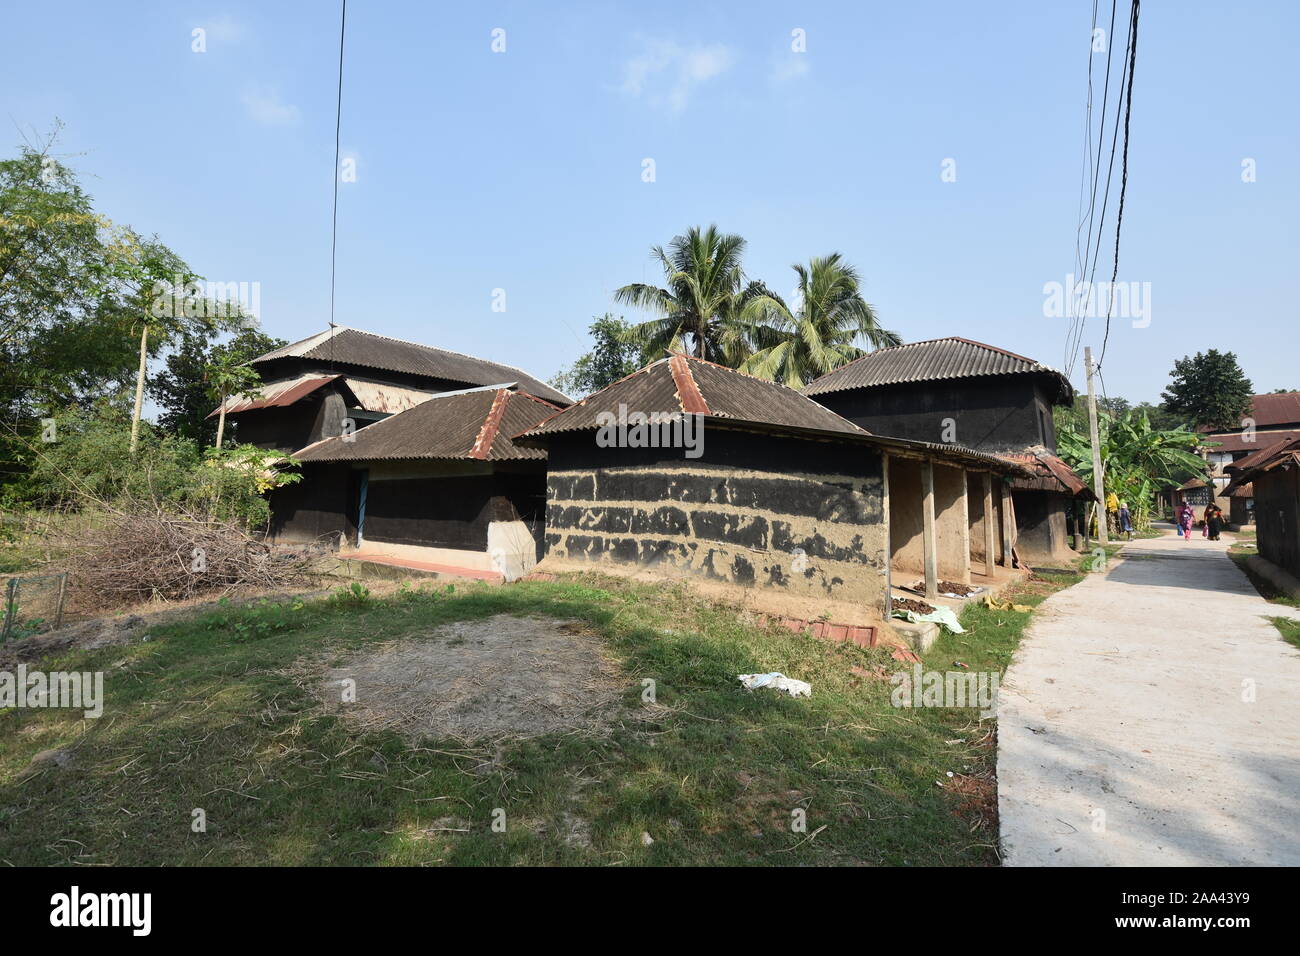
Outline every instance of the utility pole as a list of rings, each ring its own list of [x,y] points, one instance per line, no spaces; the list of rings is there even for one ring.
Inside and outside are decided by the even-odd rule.
[[[1091,450],[1092,455],[1094,492],[1097,500],[1098,516],[1098,540],[1103,545],[1107,545],[1109,541],[1104,493],[1104,486],[1099,438],[1098,418],[1093,380],[1094,370],[1091,348],[1085,345],[1085,365],[1086,371]]]

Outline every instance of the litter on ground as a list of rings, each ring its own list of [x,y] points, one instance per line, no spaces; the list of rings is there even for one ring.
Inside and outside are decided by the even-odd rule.
[[[945,606],[937,608],[929,613],[925,614],[919,614],[911,610],[894,610],[893,616],[913,623],[924,622],[938,623],[952,633],[964,633],[965,631],[952,609]]]
[[[793,697],[811,697],[811,685],[806,682],[790,678],[778,672],[772,672],[763,674],[738,675],[738,679],[749,690],[765,687],[769,687],[789,693]]]

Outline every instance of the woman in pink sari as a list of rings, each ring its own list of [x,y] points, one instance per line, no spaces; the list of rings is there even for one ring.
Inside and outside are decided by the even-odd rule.
[[[1185,500],[1180,502],[1175,512],[1176,522],[1182,536],[1187,540],[1191,540],[1191,533],[1194,522],[1194,511]]]

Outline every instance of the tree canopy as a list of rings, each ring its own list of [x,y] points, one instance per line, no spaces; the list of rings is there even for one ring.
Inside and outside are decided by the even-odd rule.
[[[836,252],[793,267],[799,280],[793,303],[789,304],[761,281],[747,279],[743,269],[744,238],[710,227],[693,227],[672,239],[667,250],[655,245],[651,254],[665,274],[665,286],[634,283],[615,290],[614,301],[654,313],[656,317],[630,327],[622,338],[640,348],[642,365],[662,357],[666,350],[681,351],[797,388],[863,354],[862,345],[878,348],[902,343],[899,335],[880,327],[873,309],[861,294],[859,273]]]
[[[1234,353],[1211,350],[1175,361],[1169,387],[1162,394],[1163,406],[1168,412],[1182,416],[1198,426],[1206,426],[1219,430],[1229,430],[1242,427],[1242,419],[1250,413],[1253,386],[1242,370]]]
[[[215,444],[217,421],[207,417],[218,404],[212,394],[212,369],[239,366],[258,356],[288,344],[285,340],[269,336],[254,328],[241,329],[225,343],[216,341],[217,335],[212,329],[197,327],[185,332],[168,355],[162,367],[149,380],[150,396],[159,407],[158,424],[164,429],[205,446]]]
[[[861,294],[859,273],[837,253],[792,266],[799,280],[793,310],[777,295],[760,296],[747,305],[748,333],[755,350],[739,367],[747,373],[797,389],[866,353],[854,343],[861,341],[877,349],[902,344],[901,336],[880,326],[874,310]]]
[[[573,365],[557,374],[551,384],[572,397],[581,397],[605,387],[637,370],[640,366],[641,348],[630,341],[630,325],[621,317],[607,313],[595,318],[588,330],[594,341],[594,347],[580,357]]]

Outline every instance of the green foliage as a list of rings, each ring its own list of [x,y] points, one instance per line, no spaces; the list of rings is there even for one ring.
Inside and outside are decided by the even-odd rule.
[[[141,349],[153,358],[186,329],[222,327],[223,320],[196,306],[195,277],[185,262],[155,236],[145,236],[96,212],[76,173],[51,154],[58,130],[41,146],[22,146],[17,157],[0,161],[0,414],[14,428],[0,433],[0,483],[25,485],[27,463],[19,435],[56,409],[72,404],[86,407],[135,383]],[[167,308],[159,309],[160,290],[180,293],[161,297]]]
[[[161,509],[186,511],[233,522],[252,528],[263,528],[269,520],[269,508],[262,494],[270,488],[302,480],[300,474],[278,470],[294,461],[248,445],[201,452],[195,443],[144,424],[137,455],[129,454],[130,418],[120,401],[102,401],[89,411],[72,406],[54,416],[53,441],[29,440],[24,453],[31,470],[23,489],[26,502],[49,507],[81,507],[89,503],[111,504],[121,500],[151,503]]]
[[[301,599],[295,599],[289,603],[275,603],[263,598],[254,604],[232,611],[224,610],[210,613],[198,619],[198,626],[206,631],[227,633],[233,643],[246,643],[258,641],[302,627],[308,620],[303,612],[306,605]],[[229,603],[223,598],[223,606]]]
[[[367,605],[372,599],[369,589],[359,582],[354,581],[347,586],[340,586],[330,594],[328,599],[332,605],[347,607],[361,607]]]
[[[1137,529],[1145,528],[1149,522],[1157,492],[1180,485],[1189,474],[1204,474],[1205,462],[1195,451],[1201,444],[1199,436],[1185,427],[1163,430],[1154,428],[1143,410],[1135,410],[1115,417],[1099,412],[1098,420],[1104,489],[1128,503]],[[1072,422],[1058,432],[1058,453],[1089,486],[1093,486],[1093,468],[1088,428],[1085,420],[1081,429]]]
[[[1145,401],[1135,405],[1121,396],[1109,397],[1100,394],[1096,398],[1099,414],[1107,414],[1113,419],[1117,419],[1131,412],[1140,412],[1145,414],[1155,430],[1172,430],[1183,426],[1194,431],[1194,423],[1190,418],[1170,412],[1161,406]],[[1057,433],[1067,428],[1086,435],[1089,428],[1086,394],[1077,394],[1071,407],[1057,407],[1052,410]]]
[[[836,252],[828,256],[813,258],[807,266],[796,263],[793,267],[798,277],[798,306],[792,311],[780,297],[773,294],[757,297],[746,305],[744,314],[756,351],[739,366],[742,371],[772,381],[777,381],[796,389],[866,353],[854,343],[860,340],[877,349],[901,344],[901,336],[880,326],[872,306],[862,297],[858,272]]]
[[[631,327],[623,318],[607,313],[591,322],[589,331],[594,341],[593,349],[580,357],[572,366],[556,375],[551,384],[561,391],[573,397],[584,396],[601,389],[636,371],[640,366],[641,349],[629,341]]]
[[[9,420],[47,404],[82,399],[128,381],[134,362],[134,346],[126,332],[129,327],[104,280],[110,254],[106,239],[109,222],[95,213],[90,198],[81,188],[74,173],[49,153],[54,138],[41,149],[23,147],[16,158],[0,160],[0,405]]]
[[[1242,427],[1242,418],[1250,413],[1253,386],[1242,370],[1234,353],[1211,350],[1177,360],[1171,373],[1171,384],[1162,395],[1164,406],[1169,412],[1181,415],[1198,425],[1211,427],[1217,430],[1228,430]]]
[[[665,350],[681,351],[797,388],[863,354],[858,341],[877,349],[902,343],[899,334],[881,328],[872,307],[862,297],[858,272],[837,253],[792,266],[798,277],[798,304],[793,308],[761,282],[746,279],[741,265],[746,240],[735,234],[721,234],[714,224],[705,229],[695,226],[672,240],[667,251],[656,245],[651,254],[664,270],[665,287],[636,283],[616,289],[614,301],[654,313],[658,317],[631,327],[620,338],[640,349],[639,365],[662,358]]]
[[[269,336],[255,329],[241,329],[227,341],[219,343],[213,330],[199,326],[185,331],[167,356],[163,367],[149,379],[150,396],[161,408],[157,423],[165,430],[207,446],[216,443],[217,419],[207,417],[218,404],[212,393],[215,382],[210,370],[241,367],[251,359],[287,344],[285,340]],[[238,439],[237,430],[232,434],[233,422],[226,422],[227,440]]]
[[[658,317],[631,327],[626,340],[640,348],[642,365],[662,358],[666,350],[684,352],[735,368],[752,352],[741,318],[747,304],[759,297],[772,294],[759,282],[746,283],[741,263],[746,240],[737,235],[720,233],[714,224],[704,230],[692,226],[685,234],[674,237],[666,251],[660,246],[652,247],[652,256],[662,268],[666,282],[665,288],[637,282],[617,289],[614,296],[615,302],[654,313]]]

